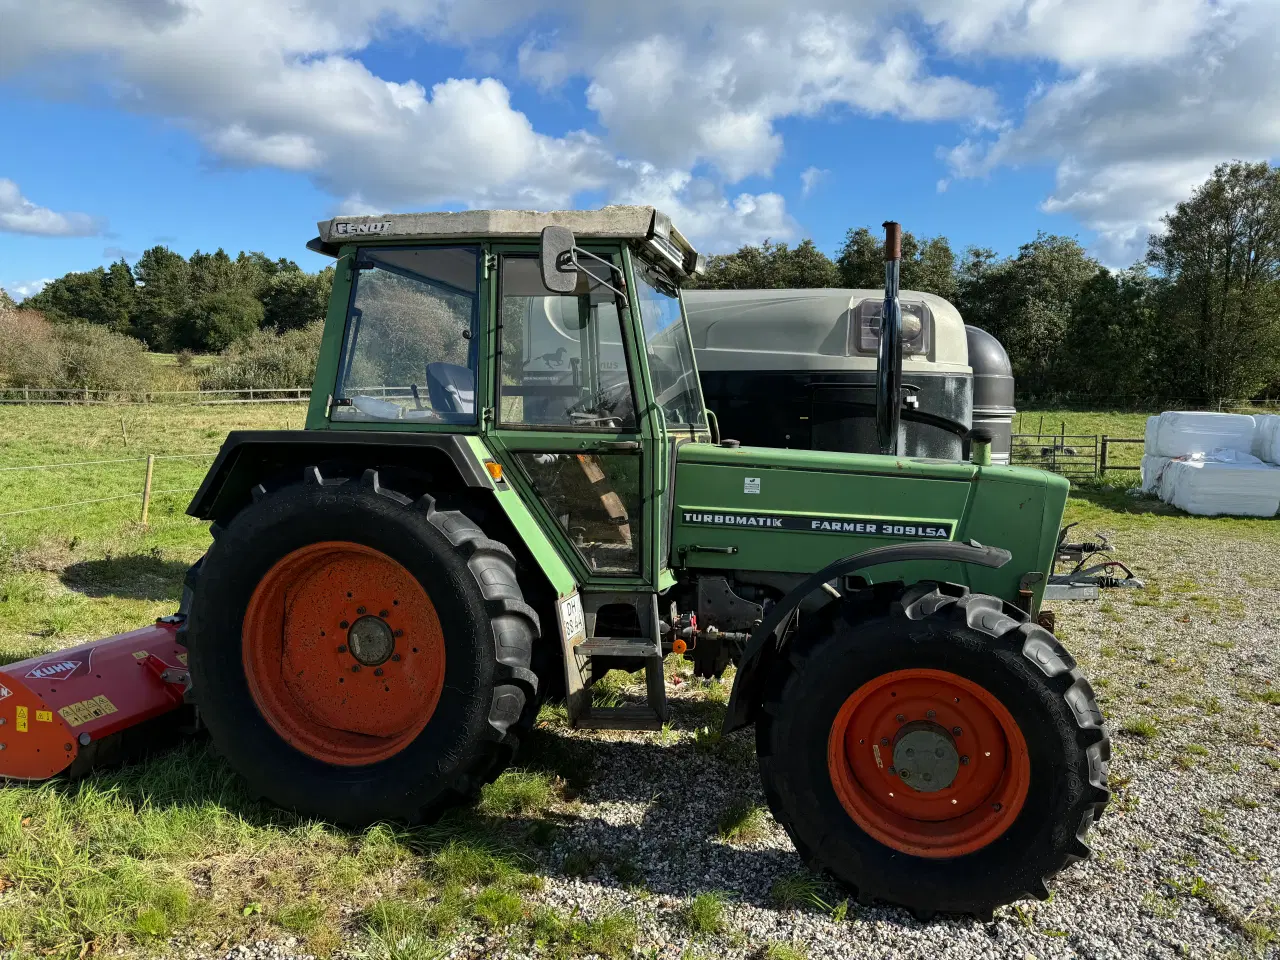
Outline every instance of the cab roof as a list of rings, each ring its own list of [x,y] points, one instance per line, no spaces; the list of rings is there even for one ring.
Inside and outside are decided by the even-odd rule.
[[[342,244],[375,239],[400,240],[480,239],[537,239],[546,226],[567,226],[580,239],[662,240],[674,245],[685,258],[697,259],[696,251],[663,213],[652,206],[611,205],[595,210],[531,211],[523,210],[471,210],[456,212],[432,212],[362,216],[341,216],[318,223],[319,237],[307,244],[310,250],[336,256]]]

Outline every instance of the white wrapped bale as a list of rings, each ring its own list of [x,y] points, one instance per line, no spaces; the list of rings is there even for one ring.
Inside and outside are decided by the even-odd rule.
[[[1160,482],[1167,465],[1171,462],[1171,458],[1143,455],[1141,462],[1141,489],[1143,493],[1159,495]]]
[[[1266,462],[1275,464],[1280,463],[1280,416],[1272,415],[1255,415],[1255,428],[1253,444],[1251,452],[1256,457]]]
[[[1164,467],[1160,484],[1161,499],[1189,513],[1206,516],[1223,515],[1274,517],[1280,509],[1280,467],[1258,462],[1224,462],[1196,459],[1192,460],[1173,460]]]
[[[1254,418],[1249,415],[1205,412],[1169,411],[1161,414],[1153,434],[1149,423],[1144,450],[1147,455],[1166,457],[1182,457],[1194,454],[1204,454],[1216,449],[1229,449],[1248,454],[1252,449],[1255,427]]]

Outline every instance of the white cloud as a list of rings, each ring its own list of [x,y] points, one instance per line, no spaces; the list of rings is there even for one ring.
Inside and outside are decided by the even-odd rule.
[[[37,280],[7,285],[4,289],[12,296],[15,301],[19,302],[40,292],[46,286],[53,281],[50,277]]]
[[[933,75],[924,55],[901,31],[878,29],[889,0],[820,0],[794,13],[768,0],[658,0],[642,5],[603,5],[583,0],[494,0],[480,5],[452,0],[374,0],[354,7],[334,0],[258,3],[241,0],[44,0],[34,3],[0,0],[5,29],[0,36],[0,71],[55,83],[63,94],[79,81],[86,89],[105,90],[126,109],[170,119],[189,128],[220,162],[263,165],[304,173],[329,192],[377,209],[504,204],[565,207],[583,195],[644,198],[636,170],[653,168],[685,182],[677,191],[704,224],[724,224],[724,232],[704,235],[709,243],[735,242],[752,230],[790,222],[776,193],[735,194],[732,184],[751,174],[769,174],[785,148],[777,121],[837,109],[916,120],[991,121],[998,111],[993,93],[953,77]],[[395,30],[466,48],[473,63],[503,64],[495,52],[518,48],[515,70],[545,93],[581,77],[600,130],[541,133],[512,102],[508,86],[496,77],[423,77],[424,82],[384,80],[358,59],[371,41]]]
[[[964,140],[946,155],[954,176],[986,176],[1003,167],[1049,163],[1056,167],[1055,189],[1041,206],[1046,212],[1067,214],[1098,235],[1094,251],[1108,263],[1122,266],[1143,255],[1147,235],[1159,229],[1159,219],[1209,175],[1216,164],[1232,159],[1261,160],[1280,157],[1280,71],[1277,67],[1274,38],[1280,34],[1280,4],[1240,1],[1203,10],[1202,32],[1166,30],[1165,56],[1100,65],[1072,73],[1036,92],[1020,121],[993,138]],[[1115,23],[1122,29],[1129,21],[1121,13]],[[1164,4],[1171,11],[1180,5]]]
[[[778,191],[743,192],[735,185],[749,176],[770,176],[788,147],[783,134],[788,117],[837,118],[846,112],[913,122],[958,122],[969,137],[944,155],[948,170],[936,187],[1012,165],[1052,165],[1058,177],[1043,209],[1071,216],[1097,232],[1107,257],[1130,257],[1160,213],[1223,158],[1277,156],[1280,86],[1270,38],[1280,32],[1280,4],[1270,0],[814,0],[800,8],[770,0],[653,0],[640,4],[605,4],[589,0],[374,0],[353,6],[336,0],[254,3],[249,0],[0,0],[0,74],[105,92],[127,109],[185,124],[222,163],[278,167],[306,175],[341,202],[370,210],[482,205],[567,206],[587,197],[665,203],[689,233],[714,248],[798,231]],[[423,76],[397,81],[378,76],[359,58],[370,44],[393,33],[458,47],[497,76]],[[548,97],[582,98],[595,121],[588,129],[541,131],[511,99],[517,77]],[[949,62],[983,66],[1002,59],[1029,62],[1043,84],[1024,104],[956,75]],[[801,179],[802,194],[819,181]]]
[[[831,172],[827,169],[821,169],[814,166],[810,166],[803,171],[800,176],[801,186],[801,193],[803,197],[807,197],[812,194],[816,188]]]
[[[1221,6],[1212,0],[963,0],[915,0],[924,19],[935,27],[944,47],[958,53],[998,57],[1033,57],[1049,60],[1071,68],[1162,60],[1184,51],[1195,36],[1211,26]]]
[[[102,232],[103,223],[98,219],[83,213],[61,213],[37,205],[24,197],[14,181],[0,177],[0,232],[47,236],[93,236]]]

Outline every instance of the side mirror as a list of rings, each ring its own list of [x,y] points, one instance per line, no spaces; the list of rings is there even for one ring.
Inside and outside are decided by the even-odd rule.
[[[560,226],[547,226],[542,230],[540,258],[542,280],[545,287],[554,293],[565,295],[572,295],[577,288],[579,268],[573,255],[576,244],[575,237],[571,229]]]

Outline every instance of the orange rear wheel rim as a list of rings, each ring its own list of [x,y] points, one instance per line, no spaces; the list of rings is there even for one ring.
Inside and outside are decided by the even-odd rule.
[[[863,684],[846,699],[833,722],[828,741],[828,766],[833,786],[842,806],[859,827],[878,841],[904,853],[927,858],[947,858],[970,854],[991,844],[1011,826],[1025,803],[1030,780],[1030,762],[1025,739],[1008,709],[985,688],[955,673],[932,669],[911,669],[889,672]]]
[[[312,544],[294,551],[275,563],[256,587],[245,614],[242,633],[242,659],[251,696],[265,720],[288,743],[310,757],[331,764],[355,767],[391,758],[410,744],[430,721],[443,689],[445,658],[444,639],[437,612],[426,590],[401,564],[376,549],[350,542],[335,541]]]

